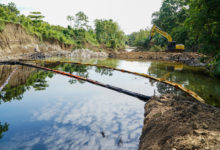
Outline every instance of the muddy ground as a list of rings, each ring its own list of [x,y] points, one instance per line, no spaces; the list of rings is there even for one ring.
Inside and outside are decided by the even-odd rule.
[[[167,150],[220,150],[220,109],[206,104],[201,103],[189,97],[178,96],[172,95],[163,95],[165,96],[155,97],[145,104],[145,115],[144,124],[142,132],[142,136],[140,137],[140,141],[139,150],[159,150],[157,149]]]
[[[171,61],[178,62],[191,66],[205,66],[205,63],[203,63],[199,60],[205,56],[203,54],[188,52],[176,53],[178,52],[141,52],[143,51],[137,52],[133,51],[131,52],[127,52],[123,51],[125,52],[110,52],[109,55],[110,58],[130,59],[134,59],[151,60],[156,60]]]

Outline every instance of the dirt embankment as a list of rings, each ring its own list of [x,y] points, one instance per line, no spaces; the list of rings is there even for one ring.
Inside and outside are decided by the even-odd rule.
[[[144,124],[140,141],[139,150],[155,150],[159,149],[170,150],[206,150],[220,150],[220,109],[209,105],[203,104],[188,97],[177,96],[171,95],[164,95],[164,96],[152,98],[145,106],[145,115]]]
[[[151,60],[155,60],[172,61],[179,62],[183,63],[187,65],[194,66],[205,66],[205,64],[200,62],[200,59],[204,56],[201,54],[189,52],[178,53],[164,52],[115,52],[113,53],[109,53],[109,57],[115,58],[128,59],[138,59]]]
[[[5,27],[4,31],[0,33],[0,60],[19,59],[25,58],[38,59],[49,57],[78,57],[87,58],[98,57],[102,58],[104,57],[108,57],[108,54],[104,52],[94,52],[87,49],[83,49],[77,50],[72,51],[72,46],[70,45],[66,45],[56,40],[46,41],[41,41],[36,37],[29,34],[27,32],[21,25],[17,24],[8,23]]]
[[[40,41],[38,38],[27,33],[26,31],[21,25],[17,24],[7,23],[3,32],[0,32],[0,59],[12,59],[19,58],[30,55],[30,54],[38,52],[46,53],[47,52],[53,52],[66,50],[71,49],[68,45],[65,45],[59,42],[60,41],[53,40],[45,42]]]

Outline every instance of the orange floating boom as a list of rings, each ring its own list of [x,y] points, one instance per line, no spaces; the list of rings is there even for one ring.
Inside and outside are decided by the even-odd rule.
[[[158,78],[142,73],[134,72],[126,70],[120,69],[115,68],[101,65],[94,64],[82,63],[70,61],[55,61],[39,60],[30,60],[26,59],[22,60],[21,58],[21,61],[32,61],[37,62],[54,63],[69,63],[82,65],[93,66],[100,67],[108,69],[116,70],[118,71],[127,73],[136,75],[141,76],[147,78],[154,79],[152,80],[158,81],[163,83],[168,84],[172,86],[181,90],[197,100],[203,103],[205,102],[204,99],[203,99],[196,93],[191,90],[190,90],[186,88],[181,85],[174,82],[172,82],[162,78]]]
[[[79,76],[64,72],[57,70],[49,69],[51,68],[42,67],[30,64],[23,63],[15,61],[6,61],[4,62],[0,62],[0,64],[18,65],[22,65],[24,66],[31,67],[43,70],[52,72],[63,75],[74,78],[88,82],[93,84],[98,85],[102,87],[104,87],[118,92],[123,93],[127,95],[135,97],[145,102],[149,100],[150,99],[152,98],[149,96],[144,95],[134,92],[130,91],[120,88],[110,85],[106,84],[104,84],[100,82],[93,80],[89,79]]]

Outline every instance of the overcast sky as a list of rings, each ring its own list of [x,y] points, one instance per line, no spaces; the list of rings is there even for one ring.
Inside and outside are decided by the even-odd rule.
[[[95,19],[112,19],[118,23],[123,31],[127,34],[144,28],[151,27],[151,16],[154,11],[158,11],[162,4],[162,0],[0,0],[0,3],[8,4],[6,3],[10,2],[14,2],[19,10],[20,10],[22,14],[28,15],[30,11],[40,11],[45,16],[45,20],[52,24],[57,25],[67,26],[69,22],[65,19],[67,15],[73,15],[80,11],[82,11],[89,17],[90,25],[92,25]]]

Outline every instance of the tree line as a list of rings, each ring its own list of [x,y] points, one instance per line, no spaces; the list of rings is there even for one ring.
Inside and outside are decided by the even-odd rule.
[[[185,51],[199,52],[204,54],[209,57],[203,59],[208,62],[210,70],[214,72],[216,75],[220,75],[220,12],[220,0],[163,0],[162,5],[159,11],[154,12],[152,15],[152,23],[159,27],[164,31],[170,34],[175,41],[180,44],[185,44]],[[167,43],[167,39],[158,34],[155,35],[151,43],[147,37],[148,37],[150,33],[150,29],[145,29],[128,35],[128,44],[139,47],[143,48],[149,51],[158,51],[166,49]]]
[[[164,31],[170,34],[174,40],[178,43],[185,44],[186,50],[190,51],[199,52],[210,55],[219,55],[220,51],[220,0],[163,0],[162,5],[159,11],[154,12],[152,15],[152,23],[159,27]],[[149,41],[146,37],[142,36],[144,32],[148,33],[145,35],[148,36],[150,29],[140,30],[139,32],[135,32],[129,35],[130,44],[134,46],[140,46],[144,47],[149,48]],[[158,34],[156,34],[154,38],[155,45],[159,45],[162,47],[167,45],[167,40],[163,37]]]
[[[71,45],[75,48],[83,48],[89,45],[92,47],[96,47],[98,48],[102,46],[109,48],[113,50],[125,47],[126,36],[117,23],[112,20],[104,20],[106,19],[95,20],[95,30],[89,25],[88,16],[81,11],[72,16],[68,15],[66,19],[70,23],[67,28],[57,25],[51,25],[47,22],[43,21],[44,16],[39,12],[32,12],[27,16],[21,15],[19,10],[17,9],[15,4],[12,2],[7,5],[4,4],[0,4],[0,31],[1,33],[4,29],[6,22],[18,23],[22,25],[30,34],[37,36],[40,40],[45,41],[57,40],[65,44]]]

